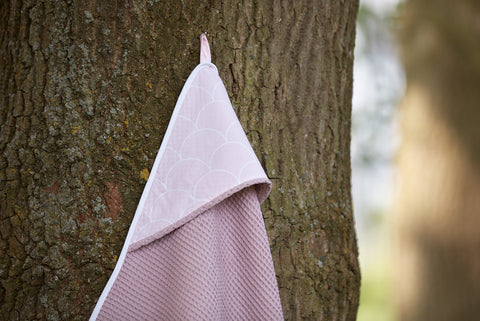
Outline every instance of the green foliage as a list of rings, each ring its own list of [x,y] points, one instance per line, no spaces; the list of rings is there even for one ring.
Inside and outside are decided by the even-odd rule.
[[[391,270],[386,259],[384,258],[368,264],[362,269],[362,282],[360,294],[360,304],[357,319],[357,321],[395,321],[392,296],[392,289]]]

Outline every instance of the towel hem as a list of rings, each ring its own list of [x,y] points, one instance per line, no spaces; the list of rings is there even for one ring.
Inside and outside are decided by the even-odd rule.
[[[260,204],[264,201],[268,195],[271,188],[271,182],[265,178],[258,178],[256,179],[249,180],[235,186],[220,194],[216,197],[195,209],[181,219],[159,231],[149,236],[131,244],[128,248],[127,252],[132,252],[160,238],[185,224],[207,210],[212,207],[234,194],[246,188],[254,185],[258,185],[257,190],[257,194]]]

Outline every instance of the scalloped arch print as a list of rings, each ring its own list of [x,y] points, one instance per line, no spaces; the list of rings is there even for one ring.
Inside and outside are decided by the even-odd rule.
[[[264,314],[264,320],[283,320],[274,269],[260,207],[270,191],[271,185],[249,142],[233,109],[216,67],[210,61],[210,53],[206,36],[201,36],[201,62],[192,72],[183,87],[138,206],[116,266],[89,320],[241,320]],[[270,301],[269,306],[262,303],[266,299]],[[260,296],[255,300],[251,293]],[[248,275],[249,282],[242,280]],[[178,295],[182,300],[173,300]]]

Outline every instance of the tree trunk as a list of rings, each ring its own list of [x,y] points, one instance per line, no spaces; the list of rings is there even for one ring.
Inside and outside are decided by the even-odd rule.
[[[257,1],[241,3],[226,0],[185,3],[181,1],[12,1],[1,2],[0,74],[1,84],[0,188],[1,212],[0,320],[86,320],[115,265],[139,199],[183,83],[199,59],[199,33],[208,31],[214,62],[218,67],[244,129],[273,183],[273,191],[263,207],[286,320],[354,320],[358,304],[359,274],[350,190],[350,157],[349,152],[353,54],[357,1]]]
[[[403,143],[399,154],[400,184],[395,226],[397,233],[397,305],[401,320],[415,321],[434,320],[480,320],[480,234],[478,228],[480,224],[480,113],[479,105],[480,95],[478,88],[480,81],[480,31],[478,23],[480,4],[477,0],[451,1],[416,0],[407,2],[402,33],[403,54],[407,75],[407,90],[402,111]]]

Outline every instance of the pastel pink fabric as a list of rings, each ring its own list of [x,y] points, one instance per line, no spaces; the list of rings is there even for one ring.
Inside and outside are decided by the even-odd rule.
[[[200,63],[211,63],[211,56],[209,44],[205,34],[201,34],[200,39],[201,48],[200,53]]]
[[[249,187],[235,194],[209,209],[204,213],[166,236],[128,254],[129,256],[99,315],[98,320],[283,320],[277,292],[277,285],[270,254],[269,246],[255,188]],[[134,309],[131,302],[135,302]]]
[[[230,103],[228,95],[215,67],[210,61],[210,53],[207,38],[201,35],[201,62],[190,75],[179,97],[169,125],[137,209],[116,267],[96,305],[90,320],[283,320],[276,279],[260,206],[270,191],[270,183],[251,147]]]

